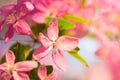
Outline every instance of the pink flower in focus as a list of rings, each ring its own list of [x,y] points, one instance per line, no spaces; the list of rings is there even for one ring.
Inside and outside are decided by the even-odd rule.
[[[8,78],[12,79],[10,78],[13,78],[15,80],[29,80],[29,77],[26,72],[27,72],[37,67],[38,63],[37,65],[37,62],[33,61],[23,61],[15,63],[15,57],[13,52],[12,51],[8,51],[5,56],[6,58],[6,62],[0,65],[0,71],[3,71],[3,74],[1,75],[5,75],[4,74],[8,76]],[[3,76],[3,78],[5,77],[7,76]],[[6,79],[8,80],[10,79],[8,79]]]
[[[41,80],[57,80],[58,75],[57,74],[54,69],[53,72],[51,74],[47,75],[47,71],[45,65],[41,65],[39,69],[38,70],[38,76],[40,79]]]
[[[65,51],[67,52],[72,50],[78,46],[78,39],[73,37],[65,36],[58,37],[59,32],[57,20],[55,19],[53,19],[50,23],[50,25],[47,30],[47,34],[48,38],[41,33],[39,35],[39,41],[41,41],[42,45],[43,46],[41,46],[37,49],[36,50],[33,55],[33,58],[37,60],[39,60],[44,57],[53,49],[52,54],[52,58],[57,67],[64,71],[66,70],[66,62],[64,58],[63,53]]]
[[[65,14],[68,8],[67,5],[65,5],[64,1],[60,0],[33,0],[33,2],[35,6],[36,9],[32,16],[32,20],[38,23],[45,23],[45,19],[50,16],[55,17],[60,17],[64,14]]]

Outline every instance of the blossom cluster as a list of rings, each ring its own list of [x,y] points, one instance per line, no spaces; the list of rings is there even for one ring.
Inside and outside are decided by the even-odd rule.
[[[120,74],[119,68],[120,54],[120,19],[120,9],[119,5],[120,1],[118,0],[114,0],[114,2],[111,0],[17,0],[15,4],[9,4],[1,7],[0,10],[0,40],[4,40],[5,44],[9,44],[11,41],[15,41],[14,38],[15,35],[22,35],[29,36],[34,44],[33,46],[29,45],[29,47],[22,43],[19,43],[19,40],[15,42],[17,44],[13,44],[9,49],[11,50],[7,50],[4,56],[0,56],[1,57],[3,57],[0,61],[0,80],[30,80],[34,79],[32,76],[36,76],[37,73],[37,79],[36,77],[35,80],[57,80],[58,75],[57,72],[53,66],[52,65],[52,69],[47,69],[47,67],[46,63],[41,63],[43,62],[39,61],[50,54],[51,57],[53,62],[57,68],[63,71],[66,71],[67,67],[66,58],[65,60],[64,53],[66,52],[76,58],[80,61],[85,65],[88,66],[87,62],[77,53],[79,50],[78,46],[79,42],[79,39],[85,36],[93,35],[92,37],[98,40],[100,44],[100,48],[96,51],[96,55],[103,59],[108,66],[113,77],[113,80],[119,80]],[[39,45],[36,49],[36,42]],[[35,74],[33,73],[31,72],[35,72]],[[1,45],[0,48],[2,47]],[[21,47],[18,46],[23,46]]]

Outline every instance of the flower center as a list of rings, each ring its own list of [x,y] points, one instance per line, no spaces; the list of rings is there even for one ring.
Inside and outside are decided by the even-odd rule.
[[[50,80],[47,75],[44,79],[45,80]]]
[[[12,72],[16,70],[14,65],[13,64],[9,64],[7,67],[7,69],[8,73],[12,75],[14,73]]]
[[[54,40],[52,43],[53,47],[57,46],[56,45],[56,42]]]
[[[16,13],[14,13],[16,12],[12,13],[8,15],[6,20],[8,24],[9,23],[16,23],[17,19]]]
[[[55,17],[56,15],[56,9],[54,8],[50,8],[49,11],[49,16]]]

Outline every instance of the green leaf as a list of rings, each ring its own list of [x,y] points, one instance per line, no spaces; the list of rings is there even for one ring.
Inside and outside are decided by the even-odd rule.
[[[73,57],[79,60],[83,65],[88,66],[88,64],[85,59],[84,59],[78,54],[79,48],[78,47],[73,50],[69,52],[68,53]]]
[[[5,61],[5,56],[0,60],[0,64],[4,63]]]
[[[32,60],[33,59],[32,55],[34,51],[33,49],[31,52],[30,50],[28,57],[27,55],[26,60]]]
[[[87,37],[92,38],[96,37],[95,36],[93,33],[89,33],[88,35],[87,33]]]
[[[58,24],[60,30],[64,30],[72,28],[76,27],[75,26],[74,24],[62,18],[57,18]],[[46,25],[49,26],[49,24],[52,19],[52,17],[47,17],[46,20]]]
[[[85,19],[79,16],[74,15],[70,14],[66,14],[65,13],[64,18],[68,20],[74,21],[85,24],[88,24],[88,21]]]
[[[18,43],[16,43],[9,49],[13,51],[16,57],[16,62],[25,60],[28,55],[29,55],[30,47],[29,45],[24,45],[20,43],[16,42]]]
[[[67,36],[71,36],[71,34],[66,30],[60,30],[59,32],[59,36],[66,35]]]
[[[30,80],[40,80],[37,74],[38,70],[40,66],[40,63],[38,63],[38,67],[34,69],[29,72],[28,73],[28,74],[30,78]]]
[[[35,24],[35,25],[31,27],[31,29],[35,37],[39,37],[38,36],[40,32],[44,32],[46,29],[46,28],[45,24]]]
[[[58,18],[57,21],[58,19],[58,24],[60,27],[60,29],[67,29],[74,28],[76,26],[74,24],[62,18]]]
[[[47,65],[46,67],[47,71],[47,75],[50,75],[48,74],[52,73],[53,69],[52,65]]]

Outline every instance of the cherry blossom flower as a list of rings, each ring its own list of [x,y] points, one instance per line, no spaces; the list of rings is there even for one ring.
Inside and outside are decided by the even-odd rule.
[[[73,37],[68,36],[64,36],[58,37],[59,32],[57,20],[54,18],[50,23],[50,25],[47,30],[47,34],[48,38],[41,33],[39,35],[39,41],[41,41],[42,45],[37,49],[36,50],[33,54],[33,58],[37,60],[39,60],[44,57],[53,49],[52,53],[52,57],[53,61],[56,65],[57,67],[64,71],[66,70],[66,64],[63,54],[64,51],[67,52],[72,50],[78,46],[78,39]]]
[[[47,70],[45,66],[46,65],[41,65],[39,69],[38,70],[38,76],[40,79],[41,80],[57,80],[58,75],[57,74],[55,70],[51,71],[53,72],[48,75],[47,74]]]
[[[60,17],[67,12],[68,7],[67,6],[64,2],[65,1],[59,0],[33,0],[33,4],[34,4],[36,9],[33,15],[32,16],[32,20],[38,23],[45,23],[46,18],[49,16],[56,17]]]
[[[2,64],[0,64],[0,71],[4,71],[1,73],[5,73],[3,74],[2,75],[6,74],[5,75],[4,77],[3,75],[3,78],[6,77],[7,74],[8,78],[12,79],[10,78],[13,78],[15,80],[29,80],[29,78],[26,72],[27,72],[37,67],[38,63],[37,65],[37,62],[33,61],[23,61],[15,63],[15,57],[13,52],[12,51],[8,51],[5,56],[6,60],[6,62]],[[6,79],[8,80],[10,79],[8,79]]]
[[[5,36],[5,42],[7,42],[13,37],[15,30],[17,34],[26,35],[30,35],[31,34],[31,30],[28,24],[25,20],[26,12],[22,10],[25,10],[25,8],[26,7],[21,7],[22,5],[21,3],[21,6],[16,4],[17,5],[13,4],[10,4],[12,5],[7,5],[0,8],[0,15],[2,18],[0,21],[0,29],[1,31],[4,23],[5,23],[8,29]],[[25,3],[27,4],[23,3],[27,6],[26,8],[30,6],[27,5],[30,3]]]

